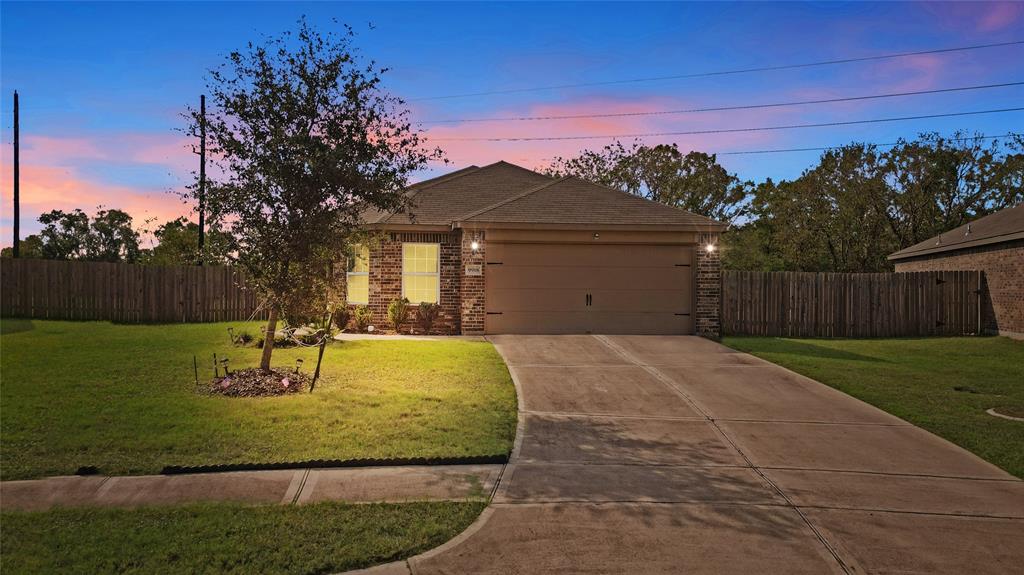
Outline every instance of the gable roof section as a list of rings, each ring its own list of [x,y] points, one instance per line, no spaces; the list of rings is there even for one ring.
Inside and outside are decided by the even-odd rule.
[[[1024,238],[1024,203],[983,217],[964,225],[889,255],[888,260],[897,260],[1010,241]]]
[[[574,177],[568,177],[546,183],[483,209],[467,214],[455,223],[533,224],[564,225],[652,226],[666,226],[697,230],[723,230],[727,225],[709,218]]]
[[[376,219],[365,218],[368,223],[382,225],[450,225],[464,214],[476,211],[498,203],[542,184],[551,182],[553,178],[503,161],[479,168],[472,167],[410,186],[407,191],[413,194],[413,206],[409,213],[382,214]]]

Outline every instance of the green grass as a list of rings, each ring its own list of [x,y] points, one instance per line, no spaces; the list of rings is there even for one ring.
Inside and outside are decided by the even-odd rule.
[[[334,573],[400,559],[434,548],[462,531],[481,513],[485,502],[425,502],[421,503],[355,505],[335,503],[322,503],[300,506],[244,506],[232,504],[216,504],[130,509],[62,509],[35,513],[8,512],[2,513],[3,533],[0,569],[4,574],[39,573],[215,573],[309,574]]]
[[[0,470],[5,480],[75,473],[80,466],[96,466],[103,474],[142,474],[159,472],[163,466],[380,457],[455,456],[508,454],[514,438],[516,419],[515,392],[507,368],[490,343],[466,341],[362,341],[331,344],[325,353],[321,380],[314,392],[271,398],[230,398],[195,393],[193,354],[198,357],[200,382],[212,378],[212,353],[229,358],[233,369],[257,365],[259,349],[232,347],[226,327],[258,334],[258,324],[115,325],[104,322],[31,321],[3,319],[0,340],[0,400],[3,412],[0,422]],[[275,366],[294,366],[296,358],[304,358],[304,371],[311,372],[316,363],[316,349],[275,349]]]
[[[941,338],[838,340],[747,337],[726,337],[723,342],[732,348],[748,352],[817,380],[876,406],[957,444],[1019,477],[1024,477],[1024,423],[993,417],[984,412],[990,407],[1009,414],[1024,412],[1024,343],[1006,338]]]

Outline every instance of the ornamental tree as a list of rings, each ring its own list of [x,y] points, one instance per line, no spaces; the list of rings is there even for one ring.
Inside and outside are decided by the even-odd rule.
[[[344,255],[348,240],[361,228],[361,214],[368,210],[395,212],[406,210],[410,199],[403,191],[411,174],[442,154],[427,147],[418,132],[412,129],[402,100],[387,93],[382,86],[383,67],[363,61],[353,44],[355,34],[347,25],[338,32],[320,32],[301,19],[296,30],[230,53],[221,65],[209,71],[207,86],[210,101],[205,119],[195,108],[188,111],[188,134],[198,137],[205,121],[208,151],[214,165],[205,193],[210,224],[230,232],[236,242],[237,263],[244,268],[269,311],[260,368],[269,371],[277,322],[290,305],[316,298],[325,300],[331,288],[331,269]],[[192,185],[188,195],[198,198],[198,185]]]

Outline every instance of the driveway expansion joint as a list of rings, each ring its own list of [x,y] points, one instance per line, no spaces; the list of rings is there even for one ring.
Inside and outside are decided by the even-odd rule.
[[[690,404],[693,409],[704,416],[727,443],[748,463],[750,468],[778,494],[793,511],[797,513],[806,526],[831,555],[845,573],[850,574],[851,570],[834,545],[828,541],[824,535],[778,485],[765,475],[715,421],[706,410],[701,407],[693,398],[678,388],[673,380],[655,367],[645,364],[636,358],[628,351],[606,337],[601,335],[595,335],[594,337],[625,359],[645,369],[659,381],[671,388]]]

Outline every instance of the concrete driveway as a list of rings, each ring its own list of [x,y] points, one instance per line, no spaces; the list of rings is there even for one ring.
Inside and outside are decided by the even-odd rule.
[[[521,426],[513,458],[503,474],[492,504],[476,524],[451,543],[395,567],[415,573],[1009,573],[1024,569],[1024,482],[935,436],[828,387],[761,360],[697,337],[635,336],[502,336],[492,338],[519,385]]]

